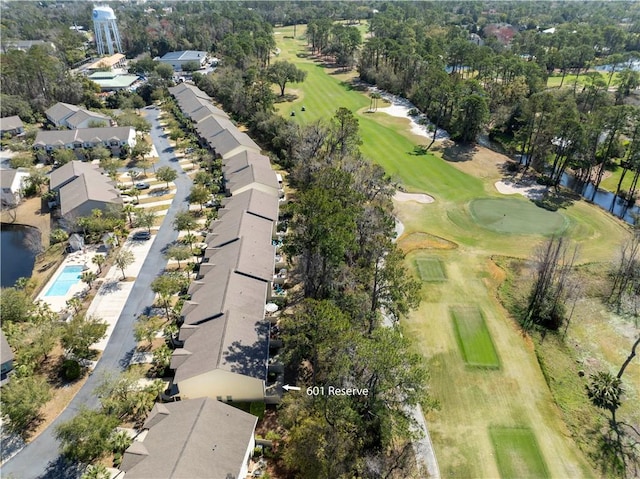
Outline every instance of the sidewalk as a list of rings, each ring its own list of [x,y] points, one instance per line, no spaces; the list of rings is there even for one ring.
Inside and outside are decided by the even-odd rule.
[[[114,265],[106,274],[103,283],[88,309],[87,314],[96,316],[107,322],[108,326],[105,337],[91,347],[100,351],[104,351],[134,285],[134,281],[121,282],[122,272]],[[136,277],[140,271],[150,249],[155,240],[156,236],[152,236],[150,241],[135,241],[127,240],[122,249],[132,251],[135,257],[135,262],[124,270],[128,278]]]

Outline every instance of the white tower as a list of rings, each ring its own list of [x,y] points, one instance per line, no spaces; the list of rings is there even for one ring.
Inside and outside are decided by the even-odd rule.
[[[107,53],[112,56],[116,51],[122,53],[121,41],[116,21],[116,17],[112,8],[105,6],[96,6],[93,10],[94,31],[98,54],[101,55]]]

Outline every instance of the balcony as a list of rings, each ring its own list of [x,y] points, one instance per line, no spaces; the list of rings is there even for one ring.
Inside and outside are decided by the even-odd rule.
[[[287,271],[285,268],[281,268],[277,273],[273,275],[273,283],[275,288],[275,285],[282,285],[285,283],[287,276]]]
[[[282,268],[282,267],[286,266],[286,262],[285,258],[283,254],[276,254],[275,257],[275,267],[278,268]]]

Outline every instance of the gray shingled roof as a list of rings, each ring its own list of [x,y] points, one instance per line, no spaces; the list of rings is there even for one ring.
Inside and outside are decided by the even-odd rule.
[[[47,117],[48,118],[55,123],[59,123],[60,122],[75,112],[79,111],[81,108],[75,105],[65,103],[61,102],[58,102],[44,112]]]
[[[15,115],[15,116],[0,118],[0,131],[10,131],[15,130],[20,128],[24,128],[24,125],[22,121],[19,116]]]
[[[222,169],[223,173],[226,177],[243,169],[251,165],[255,165],[261,167],[270,168],[270,159],[266,156],[263,155],[258,152],[250,150],[246,150],[232,156],[225,160]]]
[[[52,145],[61,145],[70,144],[74,142],[96,142],[113,140],[124,141],[128,140],[133,127],[107,127],[87,128],[68,130],[39,131],[35,139],[34,144],[43,146]]]
[[[190,113],[190,117],[193,122],[197,123],[212,115],[217,117],[228,118],[228,115],[224,111],[217,107],[212,104],[206,104],[201,107],[195,110]]]
[[[226,130],[217,135],[209,141],[210,146],[215,149],[216,153],[225,158],[228,154],[232,152],[237,148],[241,146],[258,151],[260,151],[260,147],[246,134],[237,130],[237,127],[232,129]]]
[[[197,479],[201,478],[214,479],[224,479],[237,476],[241,470],[246,452],[254,435],[257,418],[234,407],[209,398],[199,398],[164,404],[156,404],[150,413],[144,427],[149,429],[143,442],[136,441],[125,451],[120,469],[126,472],[127,479]]]
[[[243,237],[239,240],[228,244],[219,248],[208,248],[205,250],[204,261],[200,266],[200,274],[203,276],[211,269],[215,266],[223,266],[245,275],[260,279],[266,282],[272,281],[275,267],[275,247],[270,243],[264,243],[263,238],[259,241],[249,237]]]
[[[92,173],[101,174],[101,170],[98,166],[88,162],[83,162],[74,160],[67,163],[54,170],[50,174],[50,180],[49,184],[51,190],[55,190],[61,185],[65,183],[69,180],[77,177],[84,173]]]
[[[86,172],[82,174],[69,183],[60,188],[60,214],[64,216],[83,204],[88,201],[95,201],[119,205],[123,203],[122,199],[118,191],[108,177],[99,174]]]
[[[177,101],[183,113],[188,116],[194,111],[195,111],[210,103],[210,99],[206,98],[201,98],[190,92],[186,92],[177,97]]]
[[[208,272],[208,274],[192,284],[189,290],[192,299],[185,302],[181,312],[184,319],[184,324],[191,325],[196,325],[208,320],[222,315],[226,311],[238,312],[242,317],[249,317],[253,319],[264,319],[264,306],[266,302],[267,284],[260,280],[239,274],[224,266],[218,266]]]
[[[241,210],[246,211],[254,215],[259,216],[274,221],[278,221],[279,202],[278,198],[274,196],[257,189],[250,189],[236,195],[226,198],[222,200],[222,207],[219,211],[219,215],[225,215],[227,211]]]
[[[184,82],[172,87],[168,88],[170,94],[177,98],[180,96],[191,93],[198,97],[210,100],[211,97],[194,85]]]
[[[77,128],[77,124],[78,125],[88,119],[93,120],[97,122],[103,122],[106,126],[110,126],[110,117],[99,113],[86,110],[81,110],[74,113],[68,118],[66,119],[66,123],[72,126]]]
[[[257,317],[243,315],[241,311],[235,310],[226,311],[223,315],[200,324],[195,331],[185,341],[183,347],[175,350],[170,367],[175,370],[174,383],[180,387],[180,382],[219,369],[254,378],[265,380],[267,371],[269,323]]]
[[[253,165],[246,168],[229,175],[225,178],[226,182],[226,188],[233,194],[237,190],[250,185],[254,183],[259,184],[274,190],[274,195],[278,194],[279,185],[277,180],[276,173],[269,167],[264,167]]]
[[[209,116],[209,117],[197,124],[196,129],[201,137],[210,142],[215,136],[225,131],[225,130],[236,129],[236,127],[229,119],[221,117]]]
[[[208,247],[217,248],[244,237],[250,238],[252,244],[270,244],[273,228],[273,221],[262,217],[251,214],[241,209],[225,210],[218,220],[212,222],[205,240]]]

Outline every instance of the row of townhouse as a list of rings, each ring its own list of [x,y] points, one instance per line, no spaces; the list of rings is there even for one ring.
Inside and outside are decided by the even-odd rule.
[[[120,156],[125,148],[132,149],[136,143],[136,133],[134,127],[102,127],[67,130],[38,131],[32,147],[39,159],[47,161],[52,153],[57,149],[64,149],[73,150],[79,159],[84,160],[84,150],[101,146],[109,149],[114,156]]]
[[[226,193],[230,196],[224,200],[217,220],[211,224],[205,241],[207,245],[198,276],[189,289],[190,299],[182,308],[179,340],[183,345],[173,353],[171,366],[175,371],[173,390],[175,397],[186,398],[206,396],[223,401],[264,401],[267,391],[270,322],[265,319],[265,304],[272,296],[276,253],[274,244],[279,207],[279,184],[268,157],[260,154],[260,148],[231,122],[226,114],[214,106],[208,96],[193,85],[183,83],[170,89],[184,115],[191,119],[202,142],[222,160]]]
[[[275,268],[281,260],[276,256],[280,185],[267,157],[260,154],[260,149],[248,136],[237,129],[224,112],[213,105],[210,98],[194,86],[184,83],[169,89],[185,115],[193,121],[203,143],[222,159],[226,193],[217,218],[210,226],[205,240],[207,244],[197,278],[191,284],[181,312],[178,347],[173,353],[170,366],[175,372],[170,391],[172,402],[156,405],[144,425],[144,431],[125,452],[121,466],[126,478],[171,477],[243,478],[248,474],[250,458],[255,444],[254,436],[257,418],[225,403],[240,402],[278,402],[282,390],[268,381],[271,323],[265,316],[265,305],[274,295]]]

